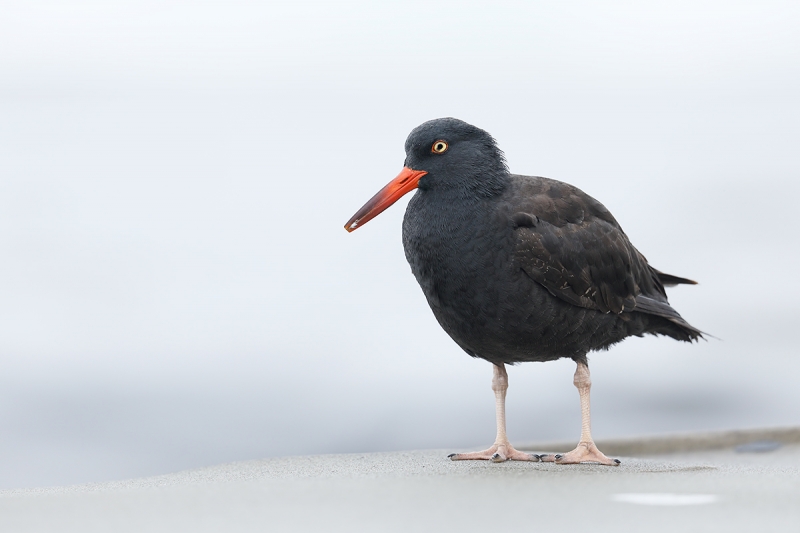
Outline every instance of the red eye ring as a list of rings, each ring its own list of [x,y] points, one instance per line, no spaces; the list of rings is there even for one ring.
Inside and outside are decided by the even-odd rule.
[[[447,151],[448,145],[446,141],[442,140],[437,140],[432,144],[431,152],[437,154],[441,154]]]

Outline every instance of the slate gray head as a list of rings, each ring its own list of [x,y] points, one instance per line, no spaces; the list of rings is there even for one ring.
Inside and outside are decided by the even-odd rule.
[[[504,156],[491,135],[481,129],[455,118],[441,118],[426,122],[412,130],[405,143],[406,159],[401,173],[373,197],[346,223],[345,228],[350,233],[382,212],[407,193],[418,188],[424,191],[450,191],[465,197],[478,197],[490,195],[497,191],[501,183],[501,178],[509,175]]]

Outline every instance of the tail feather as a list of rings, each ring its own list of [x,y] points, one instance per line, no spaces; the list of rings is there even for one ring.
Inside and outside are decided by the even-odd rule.
[[[673,308],[667,303],[656,300],[643,295],[636,296],[636,306],[634,310],[668,319],[668,326],[663,328],[657,328],[654,332],[670,336],[676,339],[690,342],[695,340],[704,339],[707,334],[691,325]]]
[[[681,284],[685,284],[696,285],[697,282],[689,279],[676,276],[664,273],[657,270],[653,269],[657,276],[659,280],[665,287],[678,285]]]

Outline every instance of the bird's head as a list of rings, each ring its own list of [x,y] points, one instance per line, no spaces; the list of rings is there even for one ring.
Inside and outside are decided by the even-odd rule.
[[[464,198],[475,198],[495,195],[503,186],[503,177],[507,176],[508,171],[503,153],[497,146],[495,141],[486,131],[454,118],[441,118],[426,122],[411,131],[405,143],[406,158],[403,169],[398,176],[383,188],[358,211],[344,226],[347,231],[352,232],[382,212],[407,193],[418,188],[424,191],[453,191]]]

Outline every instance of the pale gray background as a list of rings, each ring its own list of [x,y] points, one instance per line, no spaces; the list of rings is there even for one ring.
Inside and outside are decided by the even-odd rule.
[[[490,444],[495,433],[489,363],[468,358],[438,327],[404,260],[399,229],[407,198],[353,235],[341,229],[352,213],[401,169],[406,133],[426,119],[453,115],[487,129],[498,139],[514,172],[542,175],[574,183],[609,206],[632,240],[657,268],[702,282],[671,291],[671,301],[690,322],[720,338],[691,346],[666,339],[634,339],[592,358],[595,435],[599,437],[800,423],[796,334],[799,304],[796,196],[800,190],[800,5],[796,2],[661,2],[379,2],[1,2],[0,15],[0,488],[108,480],[272,455],[443,447],[462,450]],[[519,366],[510,370],[509,435],[514,442],[578,438],[579,412],[570,361]]]

